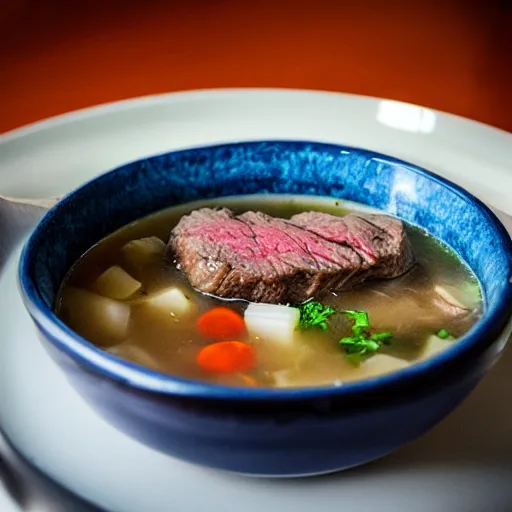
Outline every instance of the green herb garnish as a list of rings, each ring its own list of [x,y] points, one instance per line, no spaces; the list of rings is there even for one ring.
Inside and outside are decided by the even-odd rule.
[[[342,310],[341,312],[346,315],[354,321],[352,328],[353,335],[339,339],[339,343],[343,348],[349,360],[355,364],[359,364],[361,359],[371,355],[378,351],[383,344],[388,344],[393,335],[390,332],[370,333],[370,325],[368,313],[363,311]]]
[[[381,342],[385,344],[392,338],[392,334],[393,333],[385,331],[387,332],[375,333],[370,336],[370,339],[376,341]]]
[[[380,348],[381,344],[377,341],[370,338],[365,337],[363,334],[359,336],[353,336],[341,338],[339,342],[342,346],[347,354],[369,355],[375,352]]]
[[[369,319],[367,312],[363,311],[342,310],[343,315],[344,314],[354,321],[352,328],[353,332],[356,334],[364,333],[370,328]]]
[[[327,319],[337,311],[330,307],[315,301],[311,301],[299,306],[300,315],[299,324],[299,329],[307,329],[315,327],[318,327],[325,331],[327,328]]]
[[[366,311],[345,310],[337,311],[316,301],[311,301],[299,306],[300,315],[299,324],[299,329],[307,329],[317,327],[325,331],[327,328],[327,319],[335,313],[341,313],[345,315],[353,321],[351,329],[353,334],[340,339],[339,343],[344,350],[347,358],[355,364],[359,364],[360,360],[364,357],[370,356],[379,350],[383,344],[388,344],[392,337],[392,332],[371,332],[369,317]]]
[[[454,337],[450,334],[448,330],[443,328],[437,332],[436,336],[441,339],[446,340],[450,339],[454,339]]]

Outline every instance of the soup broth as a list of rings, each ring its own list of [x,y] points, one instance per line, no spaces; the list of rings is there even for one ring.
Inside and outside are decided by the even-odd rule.
[[[469,268],[445,245],[418,227],[406,224],[405,228],[417,262],[409,272],[395,279],[370,281],[348,291],[329,293],[314,299],[318,312],[326,314],[325,321],[309,328],[303,324],[304,304],[256,306],[245,301],[222,299],[194,290],[180,267],[165,252],[170,232],[185,214],[204,206],[227,207],[234,212],[259,211],[284,219],[305,211],[321,211],[339,216],[366,210],[361,206],[326,198],[267,195],[220,199],[173,207],[136,221],[105,238],[83,255],[69,272],[62,285],[56,304],[56,312],[61,319],[79,334],[108,352],[160,372],[224,385],[285,387],[333,385],[399,370],[443,350],[467,332],[481,315],[482,303],[479,284]],[[230,369],[233,353],[220,350],[219,342],[238,341],[225,349],[234,350],[240,364]],[[227,325],[235,328],[236,333],[215,333]],[[369,326],[358,329],[357,318],[367,318]],[[216,345],[209,353],[203,349]],[[363,317],[356,317],[353,312],[363,313]],[[219,307],[233,310],[232,315]]]

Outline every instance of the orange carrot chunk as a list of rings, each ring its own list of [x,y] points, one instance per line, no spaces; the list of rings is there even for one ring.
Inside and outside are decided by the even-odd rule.
[[[232,309],[225,307],[217,307],[201,315],[198,320],[197,325],[199,331],[204,337],[212,339],[227,339],[237,337],[245,332],[245,323],[243,317]]]
[[[197,362],[202,369],[208,372],[225,374],[241,372],[245,372],[251,369],[255,364],[256,359],[254,349],[248,344],[238,341],[222,341],[207,346],[200,351],[197,357]]]

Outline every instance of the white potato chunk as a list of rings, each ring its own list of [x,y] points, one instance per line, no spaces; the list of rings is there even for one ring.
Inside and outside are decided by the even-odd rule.
[[[114,347],[109,348],[108,352],[116,356],[147,367],[154,370],[159,370],[159,365],[157,359],[156,359],[141,347],[128,342],[126,342]]]
[[[122,247],[121,252],[123,256],[129,264],[138,267],[150,263],[156,259],[163,257],[166,245],[160,238],[152,236],[134,240],[127,243]]]
[[[396,371],[408,367],[409,363],[402,359],[386,354],[379,353],[369,357],[362,362],[359,368],[361,372],[361,376],[367,377],[371,377]]]
[[[297,308],[279,305],[251,303],[245,311],[244,316],[245,321],[248,332],[253,337],[260,338],[267,342],[274,342],[287,345],[293,342],[296,329],[299,323],[300,313]]]
[[[273,372],[272,376],[275,386],[279,388],[305,387],[318,386],[331,386],[338,387],[342,385],[340,368],[331,367],[326,370],[318,368],[310,367],[309,369],[301,368],[296,368],[284,369]]]
[[[276,371],[271,374],[274,381],[274,386],[280,388],[307,387],[329,385],[333,383],[333,379],[330,379],[328,375],[327,376],[317,372],[305,371],[302,369],[290,368]]]
[[[271,374],[274,380],[274,385],[279,388],[293,387],[297,386],[296,381],[296,371],[289,369],[282,370],[276,371]]]
[[[142,288],[142,284],[127,273],[124,269],[119,266],[115,265],[104,271],[97,279],[95,283],[95,288],[98,293],[103,296],[118,300],[125,300],[133,296],[138,291]]]
[[[196,308],[195,303],[180,290],[179,288],[173,287],[151,295],[138,302],[145,308],[150,308],[155,312],[163,313],[172,317],[183,317],[194,312]]]
[[[449,347],[451,342],[449,339],[442,339],[435,335],[430,335],[425,343],[423,350],[421,354],[421,358],[424,359],[435,355],[445,349]]]
[[[72,287],[67,287],[64,292],[62,298],[61,309],[65,310],[69,325],[81,335],[93,341],[99,340],[104,344],[109,344],[125,339],[128,333],[131,312],[131,308],[128,304],[95,294],[85,290]]]

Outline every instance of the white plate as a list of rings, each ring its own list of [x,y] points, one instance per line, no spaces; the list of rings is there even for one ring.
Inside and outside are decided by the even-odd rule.
[[[455,413],[424,437],[378,463],[333,476],[291,481],[244,478],[191,466],[147,449],[106,424],[81,400],[41,348],[16,290],[16,254],[0,278],[0,424],[15,447],[38,468],[72,491],[107,509],[126,512],[188,511],[259,512],[263,510],[286,512],[345,510],[353,512],[380,511],[507,512],[512,504],[512,409],[509,405],[512,388],[512,350],[508,351],[490,375]],[[300,91],[252,90],[215,90],[166,95],[117,103],[63,116],[0,137],[0,193],[33,197],[60,194],[110,167],[149,154],[200,144],[259,138],[295,138],[336,142],[372,148],[423,165],[459,183],[491,204],[512,214],[512,135],[470,121],[410,105],[348,95]]]

